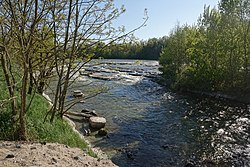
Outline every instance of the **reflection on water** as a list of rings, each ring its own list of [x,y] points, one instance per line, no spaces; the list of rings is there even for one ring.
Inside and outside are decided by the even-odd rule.
[[[183,166],[187,165],[210,166],[249,166],[250,162],[250,140],[249,136],[250,128],[250,106],[234,103],[230,103],[207,98],[195,97],[192,95],[182,95],[176,94],[160,86],[152,79],[159,73],[158,69],[158,63],[154,61],[145,61],[139,62],[119,60],[106,61],[102,60],[101,64],[86,67],[82,72],[82,76],[75,86],[82,87],[82,81],[88,79],[93,83],[82,88],[86,93],[92,85],[109,87],[109,91],[87,100],[85,103],[77,105],[74,109],[80,111],[82,107],[96,110],[98,114],[104,116],[107,120],[108,137],[100,138],[93,136],[87,137],[95,147],[99,147],[106,152],[113,162],[120,166]],[[83,128],[84,124],[78,123],[78,129]],[[98,76],[92,78],[86,76]],[[107,76],[113,76],[108,79]]]

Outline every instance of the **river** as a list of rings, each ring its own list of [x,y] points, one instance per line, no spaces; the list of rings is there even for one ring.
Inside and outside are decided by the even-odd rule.
[[[83,108],[92,109],[107,119],[106,129],[108,130],[108,137],[101,137],[93,133],[86,137],[94,147],[100,147],[109,157],[114,163],[122,167],[134,166],[143,167],[174,166],[250,166],[250,106],[243,104],[191,95],[186,95],[175,93],[155,82],[155,78],[161,73],[157,70],[159,66],[157,61],[112,60],[96,60],[86,65],[81,71],[73,89],[80,89],[86,94],[97,92],[99,87],[106,91],[86,100],[82,103],[76,105],[73,110],[79,111]],[[77,122],[77,129],[83,133],[88,126],[87,123]]]

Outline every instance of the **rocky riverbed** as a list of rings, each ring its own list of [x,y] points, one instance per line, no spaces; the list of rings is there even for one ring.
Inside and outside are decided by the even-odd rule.
[[[18,167],[22,166],[33,167],[50,167],[54,166],[61,167],[68,167],[72,166],[77,167],[91,167],[95,166],[106,167],[117,167],[109,160],[102,160],[94,158],[89,156],[82,150],[78,148],[71,148],[65,145],[54,143],[36,143],[18,142],[0,141],[0,167]]]

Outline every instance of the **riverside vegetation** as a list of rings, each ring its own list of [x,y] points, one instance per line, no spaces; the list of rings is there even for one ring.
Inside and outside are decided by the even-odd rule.
[[[29,136],[28,140],[33,141],[44,143],[49,142],[55,142],[67,145],[71,147],[77,147],[82,149],[86,151],[90,156],[97,157],[94,153],[89,147],[87,143],[80,138],[80,136],[73,131],[71,126],[68,125],[68,123],[59,117],[56,117],[53,123],[47,122],[49,121],[44,122],[44,119],[50,106],[46,99],[42,95],[36,94],[33,100],[30,108],[26,115],[26,124],[28,135]],[[11,108],[10,104],[6,100],[8,97],[8,93],[6,85],[4,81],[3,73],[1,69],[0,74],[0,88],[1,92],[0,97],[1,104],[0,121],[0,140],[15,140],[18,138],[18,134],[16,130],[18,125],[12,125],[11,118],[12,117],[11,112]],[[28,100],[29,102],[32,96],[28,96]]]
[[[249,0],[220,0],[216,9],[209,6],[204,6],[204,11],[200,16],[196,24],[192,25],[178,25],[171,31],[169,35],[158,39],[152,38],[146,41],[142,41],[138,42],[112,45],[109,49],[104,50],[99,54],[106,58],[116,58],[139,59],[159,60],[161,66],[160,70],[163,72],[164,84],[169,86],[177,90],[194,90],[202,92],[219,92],[239,96],[249,94],[250,90],[250,23],[250,4]],[[97,46],[105,45],[100,43]],[[247,99],[247,95],[243,97]]]
[[[230,94],[245,94],[250,92],[250,57],[250,1],[246,0],[221,0],[218,5],[218,9],[207,7],[204,8],[203,14],[199,17],[197,25],[192,26],[186,25],[182,26],[178,25],[176,27],[170,34],[166,41],[166,46],[162,51],[160,59],[160,63],[167,83],[178,89],[184,89],[206,91],[221,91]]]
[[[54,141],[80,147],[86,146],[61,118],[75,103],[68,105],[66,95],[76,73],[87,63],[92,59],[100,57],[111,58],[159,59],[163,73],[164,83],[174,88],[183,90],[220,91],[230,94],[250,94],[250,61],[249,57],[250,51],[250,2],[246,0],[220,0],[217,10],[205,7],[196,25],[179,25],[167,36],[159,39],[153,38],[147,41],[122,43],[121,40],[126,41],[131,38],[131,32],[145,25],[146,20],[137,28],[126,33],[122,27],[115,29],[110,23],[126,11],[123,7],[119,9],[115,7],[112,1],[108,0],[101,1],[95,0],[86,1],[80,0],[61,1],[49,0],[41,1],[37,0],[17,1],[10,1],[4,0],[0,5],[0,48],[1,64],[0,125],[0,140],[23,140]],[[57,79],[54,86],[53,106],[49,110],[45,99],[41,96],[48,82],[52,77]]]
[[[106,45],[101,48],[105,49],[110,43],[121,40],[126,40],[126,38],[131,36],[134,31],[145,25],[147,16],[141,25],[127,33],[122,27],[116,28],[112,26],[111,22],[125,12],[124,6],[119,8],[115,7],[113,1],[107,0],[100,1],[96,0],[85,1],[83,0],[64,0],[60,1],[52,0],[26,0],[28,1],[2,0],[0,6],[0,54],[1,66],[0,77],[1,81],[0,86],[0,140],[29,140],[43,142],[57,142],[66,144],[71,146],[83,148],[93,155],[87,146],[62,118],[65,113],[77,102],[67,103],[66,95],[69,87],[73,84],[75,75],[86,63],[97,56],[93,49],[99,41],[104,41]],[[48,107],[46,100],[41,96],[48,87],[48,83],[51,78],[56,79],[53,92],[52,107]]]
[[[2,80],[1,84],[4,91],[0,104],[4,106],[0,108],[1,119],[3,124],[2,128],[1,139],[26,140],[35,137],[48,141],[67,140],[67,137],[60,136],[60,133],[68,135],[69,130],[60,118],[77,102],[67,103],[66,95],[69,88],[75,80],[74,76],[86,63],[96,56],[94,49],[99,41],[103,41],[107,44],[100,49],[104,49],[111,43],[120,40],[126,40],[126,38],[131,36],[133,32],[146,24],[147,16],[140,26],[126,33],[123,28],[116,28],[112,26],[111,22],[125,12],[124,7],[116,8],[111,0],[106,0],[101,1],[95,0],[86,1],[82,0],[65,0],[61,1],[49,0],[42,1],[38,0],[16,1],[3,0],[0,5],[0,40],[1,72]],[[50,109],[44,104],[37,104],[46,102],[37,94],[43,94],[46,86],[48,86],[48,80],[52,77],[56,79],[53,99],[52,100],[53,105]],[[72,140],[79,140],[73,136],[68,142],[77,145],[84,145]],[[58,128],[53,129],[54,124]],[[8,134],[11,130],[13,133]]]

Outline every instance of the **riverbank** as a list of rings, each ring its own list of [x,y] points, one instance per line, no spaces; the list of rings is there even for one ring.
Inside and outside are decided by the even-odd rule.
[[[90,148],[92,155],[97,158],[102,159],[108,159],[108,157],[101,149],[97,148],[93,148],[90,143],[90,142],[86,140],[82,134],[76,129],[76,125],[75,122],[66,116],[63,116],[63,120],[65,120],[72,129],[78,136],[78,137],[84,141],[84,143],[87,143],[87,148]],[[51,108],[53,104],[52,105],[52,101],[51,99],[47,94],[43,93],[43,96],[47,101],[50,106]]]
[[[27,140],[31,141],[42,142],[56,142],[74,147],[78,147],[87,151],[90,155],[94,156],[94,153],[89,149],[87,144],[77,135],[67,123],[67,122],[57,117],[52,124],[48,121],[43,121],[48,111],[50,106],[46,99],[42,95],[37,94],[33,97],[33,95],[27,95],[27,104],[33,99],[31,105],[25,115],[26,119],[27,136]],[[15,141],[19,139],[17,134],[18,130],[18,124],[12,124],[12,114],[8,91],[2,70],[0,70],[0,80],[4,81],[0,83],[0,107],[1,105],[0,112],[0,140]],[[17,102],[20,103],[19,91],[15,92],[16,96]]]
[[[181,92],[186,93],[188,93],[197,95],[206,97],[210,97],[215,99],[224,100],[235,102],[246,104],[250,104],[250,93],[246,92],[236,92],[238,93],[230,92],[208,92],[204,91],[190,90],[184,90]]]
[[[13,167],[26,166],[35,166],[48,167],[52,166],[63,167],[75,166],[77,167],[83,166],[90,167],[94,166],[107,167],[117,167],[109,160],[102,160],[94,158],[88,155],[84,151],[79,148],[71,148],[66,145],[55,143],[38,143],[24,142],[20,142],[0,141],[0,166],[9,166]]]
[[[34,104],[32,104],[31,109],[27,114],[27,126],[28,132],[29,142],[15,141],[13,132],[16,129],[12,128],[7,129],[7,125],[11,127],[11,125],[5,117],[8,116],[8,112],[6,111],[0,113],[0,120],[2,120],[0,123],[0,166],[23,166],[24,164],[27,166],[32,166],[36,165],[43,166],[72,166],[70,165],[79,166],[115,166],[105,155],[102,151],[97,148],[91,148],[90,144],[86,141],[82,135],[76,130],[73,122],[66,118],[62,119],[58,118],[57,117],[53,123],[47,121],[43,122],[50,105],[45,98],[37,94],[34,99]],[[12,141],[5,141],[7,140],[14,140]],[[78,156],[82,158],[77,158]],[[7,158],[10,156],[11,158]]]
[[[154,80],[154,81],[163,86],[169,89],[174,92],[179,92],[185,94],[195,95],[203,97],[208,97],[221,100],[225,100],[234,102],[246,104],[250,104],[250,92],[248,91],[239,90],[217,91],[204,91],[196,89],[188,89],[180,87],[178,89],[174,88],[171,88],[171,84],[166,84],[167,81],[161,76],[160,76]]]

